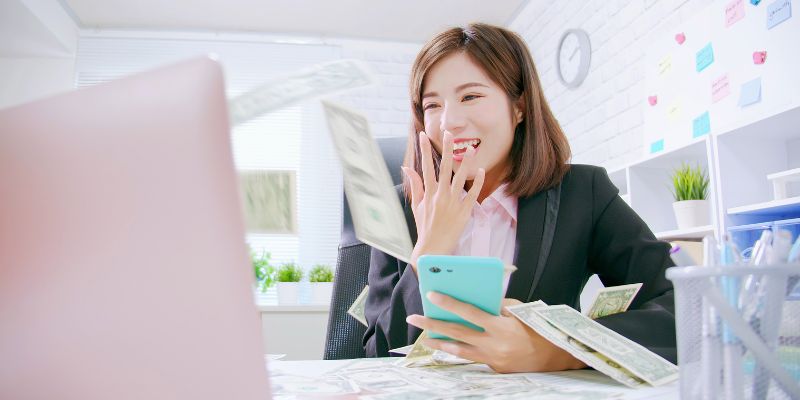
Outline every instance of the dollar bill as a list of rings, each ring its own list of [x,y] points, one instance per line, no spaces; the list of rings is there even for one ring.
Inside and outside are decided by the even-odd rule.
[[[598,352],[569,336],[551,324],[536,312],[549,306],[545,302],[538,301],[536,302],[506,307],[509,312],[553,344],[570,353],[572,356],[598,371],[627,386],[635,388],[645,385],[644,381]]]
[[[306,99],[331,94],[358,87],[368,86],[374,84],[376,80],[363,63],[356,60],[339,60],[331,62],[320,64],[289,75],[274,79],[255,89],[231,99],[228,104],[231,126],[235,126],[251,119],[281,108],[292,105]]]
[[[365,326],[368,326],[365,316],[365,304],[368,294],[370,286],[366,285],[354,302],[346,312]]]
[[[594,350],[601,353],[606,357],[648,383],[654,386],[665,384],[678,378],[678,367],[640,345],[605,327],[584,315],[565,305],[557,305],[536,309],[537,313],[565,334]]]
[[[397,365],[408,367],[418,364],[427,364],[432,358],[434,350],[421,343],[428,337],[426,330],[425,332],[424,330],[416,340],[413,345],[404,358],[399,361]]]
[[[642,283],[637,283],[618,286],[608,287],[599,290],[596,295],[592,304],[586,315],[593,319],[626,311],[632,302],[635,296],[641,288]]]
[[[328,101],[322,101],[330,132],[343,169],[344,187],[350,208],[356,235],[359,240],[396,258],[409,263],[413,247],[401,204],[393,185],[389,172],[377,143],[373,140],[366,117],[345,107]]]

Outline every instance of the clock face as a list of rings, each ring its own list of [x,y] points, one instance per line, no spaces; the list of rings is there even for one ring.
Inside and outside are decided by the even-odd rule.
[[[558,57],[560,62],[560,72],[563,80],[567,82],[574,82],[578,76],[581,59],[581,49],[577,35],[573,33],[569,33],[562,41]]]
[[[564,33],[559,43],[559,48],[557,54],[557,70],[559,77],[563,84],[570,88],[576,88],[582,83],[588,73],[591,54],[591,48],[588,35],[585,31],[577,29],[570,29]]]

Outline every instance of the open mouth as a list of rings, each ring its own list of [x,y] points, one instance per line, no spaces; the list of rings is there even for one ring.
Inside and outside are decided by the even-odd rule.
[[[479,139],[473,139],[469,140],[460,141],[454,144],[453,153],[455,155],[463,155],[470,146],[477,149],[481,142]]]

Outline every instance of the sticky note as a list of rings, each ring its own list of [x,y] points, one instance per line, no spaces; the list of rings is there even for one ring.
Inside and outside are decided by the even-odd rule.
[[[753,60],[754,64],[761,65],[759,64],[764,64],[766,59],[767,53],[766,51],[755,51],[753,54]]]
[[[680,103],[675,103],[668,107],[667,110],[667,116],[669,121],[672,122],[676,122],[680,117],[680,109],[681,111]]]
[[[738,21],[744,18],[745,14],[744,0],[733,0],[727,4],[725,8],[725,19],[726,27],[729,27]]]
[[[710,132],[710,120],[709,113],[706,111],[698,117],[693,120],[693,139],[707,134]]]
[[[740,94],[738,105],[742,107],[760,102],[761,98],[761,78],[757,78],[742,84]]]
[[[685,34],[682,32],[675,35],[675,39],[678,44],[681,45],[685,42],[686,38]]]
[[[650,154],[655,153],[661,151],[663,151],[664,147],[664,139],[660,139],[656,141],[651,143],[650,148]]]
[[[696,53],[696,71],[700,73],[702,71],[714,62],[714,58],[713,48],[711,43],[709,43]]]
[[[750,0],[750,2],[752,5],[757,6],[760,2],[762,0]]]
[[[712,102],[715,103],[730,94],[730,90],[728,74],[724,74],[713,81],[711,86],[712,98]]]
[[[664,75],[670,72],[672,67],[672,59],[671,55],[667,55],[659,61],[658,65],[658,69],[659,75]]]
[[[781,23],[787,20],[791,17],[791,0],[777,0],[768,5],[767,12],[767,19],[766,23],[769,30]]]
[[[657,103],[657,96],[653,95],[654,96],[648,96],[648,102],[651,106],[655,106]]]

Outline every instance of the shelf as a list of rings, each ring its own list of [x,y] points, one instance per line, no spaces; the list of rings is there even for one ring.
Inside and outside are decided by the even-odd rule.
[[[771,201],[744,206],[729,208],[727,211],[729,215],[769,215],[787,213],[800,213],[800,196],[784,199]]]
[[[659,232],[655,233],[656,237],[660,240],[689,239],[701,239],[707,235],[714,235],[714,229],[713,225],[708,225],[687,229],[681,229]]]

